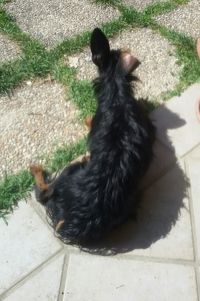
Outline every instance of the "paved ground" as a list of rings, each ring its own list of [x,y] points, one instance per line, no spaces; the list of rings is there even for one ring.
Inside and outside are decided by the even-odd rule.
[[[86,126],[78,119],[79,114],[78,110],[70,101],[66,99],[66,93],[64,88],[59,84],[47,79],[46,80],[28,81],[22,86],[16,90],[13,95],[0,98],[1,115],[0,126],[1,131],[0,140],[1,149],[0,160],[1,169],[0,170],[0,177],[5,171],[10,172],[16,172],[28,167],[31,163],[40,161],[42,163],[42,158],[48,155],[64,144],[70,144],[81,138],[87,131]]]
[[[8,218],[8,226],[1,220],[0,225],[1,229],[0,236],[0,264],[1,268],[0,279],[0,286],[1,300],[16,301],[26,299],[28,294],[30,301],[41,300],[73,300],[78,301],[95,300],[172,300],[197,301],[200,287],[200,230],[199,217],[200,213],[199,198],[200,138],[199,134],[200,124],[197,120],[194,103],[200,98],[200,83],[191,87],[179,97],[175,97],[152,113],[152,118],[158,129],[158,138],[155,147],[155,159],[143,183],[144,194],[138,216],[138,222],[130,222],[97,246],[101,252],[105,251],[109,254],[116,253],[115,256],[90,255],[75,248],[62,245],[53,235],[51,230],[47,225],[43,210],[33,197],[26,202],[21,201],[18,209]],[[193,135],[187,135],[192,131]]]
[[[157,128],[157,140],[154,148],[155,158],[141,186],[144,192],[137,222],[129,222],[119,231],[114,233],[106,240],[91,248],[94,254],[97,248],[102,255],[90,254],[62,244],[54,235],[47,223],[43,210],[33,197],[19,203],[18,208],[8,218],[8,225],[0,219],[0,300],[13,301],[29,300],[56,301],[98,301],[102,300],[139,301],[200,301],[200,211],[199,198],[200,190],[199,181],[200,159],[200,127],[195,110],[196,103],[200,96],[200,84],[194,84],[178,97],[174,97],[151,113],[151,117]],[[1,147],[0,162],[0,178],[5,171],[15,172],[27,166],[30,162],[55,149],[63,142],[71,143],[80,139],[86,131],[79,119],[79,111],[63,86],[48,76],[44,79],[29,79],[13,90],[12,94],[0,97],[0,143]],[[117,19],[121,13],[115,8],[98,5],[88,0],[75,1],[25,1],[17,0],[8,2],[4,7],[24,32],[39,40],[49,50],[67,38],[83,32],[103,23]],[[138,96],[156,102],[162,103],[162,95],[177,85],[182,68],[176,62],[174,45],[158,34],[147,28],[127,28],[111,39],[112,46],[130,48],[142,62],[137,74],[141,80],[136,87]],[[196,38],[200,35],[199,28],[200,13],[198,0],[193,0],[171,12],[154,17],[159,23]],[[94,79],[96,72],[91,62],[89,49],[86,48],[76,54],[62,57],[63,63],[75,68],[78,82]],[[0,63],[18,60],[23,55],[19,44],[4,34],[0,34]],[[150,4],[164,1],[147,0],[143,1],[131,0],[123,0],[124,4],[141,11]],[[48,124],[48,135],[46,135],[46,124]]]
[[[0,62],[6,62],[7,60],[11,60],[17,58],[19,56],[20,52],[20,51],[19,47],[5,36],[1,34],[0,35],[0,43],[1,47],[0,58]]]
[[[157,21],[162,24],[168,27],[169,28],[176,30],[180,32],[191,36],[195,38],[199,37],[200,20],[199,15],[199,0],[191,0],[187,5],[174,11],[157,17]]]
[[[47,2],[44,0],[33,1],[29,0],[25,2],[22,0],[16,0],[18,1],[8,3],[6,6],[7,11],[17,18],[16,19],[20,26],[24,31],[29,33],[34,37],[44,42],[45,46],[51,47],[62,41],[63,39],[82,32],[95,26],[115,18],[119,17],[119,12],[111,7],[102,7],[102,5],[96,5],[84,0],[64,1],[56,0]]]

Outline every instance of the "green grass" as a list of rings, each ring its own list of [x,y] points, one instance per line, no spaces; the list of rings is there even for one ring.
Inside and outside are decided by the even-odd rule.
[[[170,1],[163,2],[161,3],[157,3],[150,5],[144,10],[143,14],[149,17],[151,17],[166,13],[171,11],[175,9],[179,6],[188,3],[188,0],[172,0]]]
[[[8,93],[23,81],[31,78],[40,77],[44,77],[50,74],[57,81],[66,87],[66,93],[74,102],[80,110],[80,117],[83,118],[94,113],[96,108],[96,103],[94,97],[94,93],[91,82],[77,80],[75,70],[64,63],[63,56],[78,53],[83,50],[85,46],[89,45],[91,32],[88,31],[65,40],[56,47],[49,51],[38,41],[32,38],[20,29],[13,18],[0,8],[0,31],[18,44],[21,49],[21,54],[20,58],[0,65],[0,94]],[[177,61],[182,67],[179,83],[175,89],[166,93],[163,97],[168,98],[179,93],[189,85],[200,80],[200,60],[197,58],[195,41],[193,39],[180,34],[156,23],[153,17],[174,10],[180,5],[186,4],[189,0],[172,0],[147,6],[142,13],[132,8],[123,5],[123,1],[113,0],[90,0],[96,3],[115,6],[121,13],[120,17],[104,24],[101,27],[108,37],[110,38],[116,35],[121,31],[128,28],[142,28],[147,27],[157,32],[167,39],[171,44],[175,46]],[[17,204],[20,199],[26,197],[30,191],[34,180],[28,171],[22,171],[15,175],[9,175],[0,180],[0,217],[5,217]],[[51,156],[46,159],[46,166],[50,171],[54,172],[63,167],[78,156],[86,152],[86,138],[73,145],[60,148]],[[150,111],[155,108],[156,104],[150,102],[147,107]],[[9,0],[0,0],[0,7]]]
[[[8,62],[0,65],[0,94],[7,93],[21,82],[29,78],[47,75],[50,71],[54,62],[54,57],[49,55],[49,54],[45,49],[39,42],[35,40],[30,38],[27,34],[23,33],[13,20],[3,9],[0,13],[0,31],[4,34],[8,35],[12,40],[16,41],[21,48],[22,52],[19,59],[18,59],[13,62]]]
[[[69,146],[67,145],[63,147],[57,149],[51,158],[47,158],[46,160],[46,164],[45,164],[47,167],[51,172],[55,172],[65,167],[66,165],[67,164],[79,156],[85,153],[86,153],[87,150],[86,139],[81,139],[80,141],[73,145]]]
[[[196,50],[196,41],[193,39],[189,37],[171,30],[159,25],[156,25],[156,29],[160,32],[160,34],[170,41],[175,47],[176,51],[177,62],[181,67],[182,65],[182,70],[180,74],[180,80],[178,84],[174,90],[169,92],[166,94],[166,98],[176,95],[180,94],[186,87],[196,82],[200,82],[200,61],[197,55]]]
[[[111,5],[115,6],[122,1],[118,0],[94,0],[91,2],[98,4]]]
[[[52,75],[55,80],[61,83],[66,87],[69,87],[72,82],[74,81],[75,75],[76,73],[74,69],[68,66],[66,66],[62,63],[64,62],[57,62],[59,63],[55,64],[51,72]]]
[[[0,6],[11,1],[12,0],[0,0]]]
[[[65,54],[72,55],[70,54],[76,53],[80,51],[89,43],[90,39],[90,35],[91,33],[87,31],[80,35],[76,35],[75,37],[68,39],[64,41],[60,44],[54,49],[50,52],[51,56],[55,57],[57,60],[59,59]]]
[[[96,107],[96,102],[94,94],[93,86],[91,82],[86,80],[82,81],[75,79],[75,75],[76,73],[74,69],[63,65],[62,63],[58,63],[54,68],[52,72],[52,75],[54,79],[60,82],[65,86],[67,87],[67,92],[68,98],[72,99],[80,111],[80,118],[83,119],[87,117],[88,115],[92,115],[95,113]]]
[[[69,94],[80,110],[80,117],[83,119],[94,114],[96,110],[96,100],[95,100],[93,88],[91,82],[87,81],[81,81],[75,80],[72,84],[70,88],[70,94]]]
[[[0,181],[0,217],[5,217],[17,204],[20,199],[25,198],[27,197],[33,183],[33,179],[29,172],[27,171],[22,171],[15,175],[10,175],[6,176],[3,180]]]

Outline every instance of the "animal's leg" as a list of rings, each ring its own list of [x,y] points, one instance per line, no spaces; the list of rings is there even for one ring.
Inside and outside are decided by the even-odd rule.
[[[49,188],[49,183],[48,185],[45,181],[45,177],[44,179],[45,172],[42,166],[40,165],[31,165],[30,168],[30,170],[35,179],[36,185],[39,189],[44,190],[48,190]]]
[[[92,128],[92,125],[93,117],[89,116],[87,118],[86,116],[85,122],[86,126],[90,129]]]
[[[36,184],[35,187],[35,193],[37,201],[44,205],[49,199],[52,195],[54,191],[54,186],[51,184],[46,183],[45,178],[45,172],[41,165],[31,165],[30,168],[30,170],[35,179]]]

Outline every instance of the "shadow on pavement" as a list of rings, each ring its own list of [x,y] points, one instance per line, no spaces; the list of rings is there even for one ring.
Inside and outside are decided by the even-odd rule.
[[[185,121],[176,114],[164,108],[166,110],[165,114],[166,122],[165,121],[166,128],[161,130],[165,132],[168,145],[172,147],[172,150],[167,151],[164,155],[159,153],[159,148],[155,153],[155,157],[147,174],[143,180],[142,187],[146,187],[146,189],[142,189],[142,196],[139,204],[136,221],[131,220],[124,225],[112,232],[105,240],[100,242],[97,244],[84,247],[83,250],[92,253],[106,255],[110,255],[127,252],[137,249],[144,249],[148,248],[157,241],[166,237],[179,218],[180,214],[180,210],[184,207],[184,199],[187,195],[187,190],[189,186],[189,183],[176,157],[172,144],[167,136],[168,129],[177,128],[184,125]],[[169,164],[165,170],[158,170],[157,174],[155,172],[155,165],[157,170],[159,166],[163,166],[164,161],[169,162]]]

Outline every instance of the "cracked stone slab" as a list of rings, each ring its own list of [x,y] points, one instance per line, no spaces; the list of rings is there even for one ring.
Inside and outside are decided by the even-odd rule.
[[[8,225],[6,225],[2,218],[0,221],[0,242],[1,240],[0,249],[0,264],[1,268],[0,277],[0,292],[1,294],[19,281],[60,249],[61,249],[61,245],[53,235],[28,203],[21,201],[18,208],[14,212],[8,219]]]
[[[114,49],[119,48],[126,49],[130,49],[133,54],[141,61],[141,64],[136,71],[136,74],[140,80],[136,84],[136,96],[151,100],[162,100],[161,93],[163,93],[173,89],[179,81],[179,74],[182,68],[176,64],[175,52],[175,48],[169,44],[167,40],[161,37],[156,33],[149,29],[132,29],[130,30],[126,30],[120,33],[117,37],[110,40],[111,47]],[[65,59],[66,63],[77,69],[77,78],[80,79],[92,80],[97,75],[95,66],[92,62],[89,48],[86,48],[83,52],[77,55],[69,56],[71,57]]]
[[[51,47],[67,38],[71,37],[76,34],[79,34],[87,30],[91,30],[96,26],[118,17],[120,15],[118,11],[112,7],[94,4],[94,2],[87,0],[74,0],[72,1],[68,0],[64,1],[58,0],[39,0],[33,1],[29,0],[24,2],[23,0],[16,0],[16,1],[6,4],[5,7],[10,14],[15,17],[18,24],[22,30],[30,34],[44,43],[47,47]]]
[[[171,12],[158,16],[155,19],[162,25],[169,27],[169,28],[193,37],[194,38],[196,38],[200,36],[200,4],[199,0],[192,0],[187,3],[189,4],[182,5],[175,10]]]
[[[158,300],[161,301],[171,300],[182,301],[197,301],[198,299],[197,295],[195,273],[192,266],[185,266],[180,264],[162,263],[143,261],[121,259],[81,255],[71,255],[70,257],[66,285],[64,296],[64,301],[86,301],[90,300],[97,301],[105,300],[114,301],[130,301],[134,300],[141,301],[145,300],[152,301]]]
[[[0,55],[0,63],[5,63],[5,62],[10,60],[17,59],[20,55],[21,52],[19,46],[4,35],[0,33],[0,50],[1,48]]]
[[[200,143],[200,124],[197,117],[196,112],[196,104],[200,97],[200,84],[194,84],[184,91],[180,96],[174,97],[163,105],[158,108],[152,112],[151,116],[154,120],[157,130],[157,137],[165,146],[174,151],[177,156],[181,157],[193,148]]]
[[[166,2],[166,0],[142,0],[144,1],[138,0],[123,0],[123,4],[125,4],[126,5],[134,8],[141,11],[145,9],[148,6],[153,4],[158,3]]]
[[[7,296],[4,300],[7,301],[17,301],[26,300],[28,295],[28,301],[55,301],[58,297],[61,278],[63,263],[63,254],[58,257],[51,262],[44,266],[43,266],[32,275],[25,280],[24,283],[19,286]]]
[[[81,123],[78,116],[79,112],[72,102],[66,100],[66,91],[61,85],[55,82],[39,80],[34,82],[29,81],[22,86],[16,89],[11,97],[5,96],[0,97],[0,113],[1,117],[0,124],[0,143],[1,147],[0,162],[0,177],[5,171],[12,172],[16,172],[23,168],[27,168],[30,163],[42,161],[42,156],[51,154],[60,146],[73,143],[82,138],[87,131],[86,126]]]

